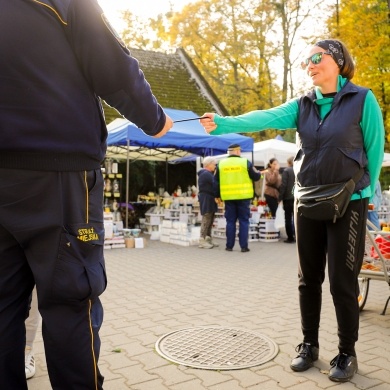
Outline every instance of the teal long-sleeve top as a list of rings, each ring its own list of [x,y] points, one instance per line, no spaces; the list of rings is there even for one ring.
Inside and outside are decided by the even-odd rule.
[[[217,127],[211,134],[216,135],[235,133],[248,133],[271,129],[283,130],[297,128],[299,110],[298,103],[298,99],[294,99],[277,107],[266,110],[259,110],[250,112],[242,115],[231,117],[222,117],[216,114],[214,120]],[[368,164],[367,168],[370,174],[370,185],[361,191],[362,198],[370,198],[375,191],[375,186],[379,176],[383,160],[384,150],[384,127],[382,114],[378,103],[371,89],[367,94],[365,100],[360,124],[362,131],[364,142],[364,148],[367,156]],[[333,98],[323,96],[318,88],[316,88],[316,103],[318,106],[321,119],[331,110]],[[347,80],[339,75],[338,82],[337,91],[340,90]],[[360,198],[360,195],[354,193],[352,200]]]

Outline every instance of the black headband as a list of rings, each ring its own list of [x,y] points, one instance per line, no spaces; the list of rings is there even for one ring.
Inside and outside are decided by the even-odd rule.
[[[341,69],[344,64],[344,57],[342,45],[337,41],[335,40],[323,40],[316,43],[315,42],[315,46],[318,46],[329,52],[336,63]]]

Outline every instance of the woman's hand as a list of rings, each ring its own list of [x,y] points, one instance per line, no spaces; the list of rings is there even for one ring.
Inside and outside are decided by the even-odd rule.
[[[200,120],[200,123],[204,128],[207,133],[209,133],[213,131],[217,128],[217,126],[214,121],[214,118],[215,114],[213,113],[205,113],[203,116],[204,118]]]

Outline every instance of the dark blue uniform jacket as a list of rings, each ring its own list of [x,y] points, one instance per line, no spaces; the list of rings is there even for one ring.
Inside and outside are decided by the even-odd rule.
[[[165,114],[150,91],[150,87],[139,68],[138,61],[134,59],[112,30],[96,0],[0,0],[0,168],[75,171],[99,168],[105,154],[107,133],[99,97],[150,135],[156,135],[165,125]]]

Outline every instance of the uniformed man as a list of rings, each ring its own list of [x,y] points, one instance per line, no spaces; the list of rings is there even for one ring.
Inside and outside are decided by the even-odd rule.
[[[98,333],[103,317],[103,310],[98,296],[106,289],[106,277],[103,254],[103,180],[100,167],[105,155],[107,131],[99,98],[104,100],[151,136],[160,137],[171,128],[172,122],[157,102],[138,64],[112,30],[96,0],[0,0],[0,267],[0,390],[27,390],[24,366],[25,331],[24,322],[27,311],[29,295],[36,283],[40,311],[43,321],[42,327],[48,371],[52,388],[58,390],[102,389],[103,378],[98,368],[100,341]]]
[[[218,165],[215,178],[219,192],[218,197],[222,199],[225,205],[226,233],[227,240],[225,250],[232,251],[235,243],[236,233],[236,222],[239,221],[239,244],[241,248],[241,252],[249,252],[248,243],[250,208],[250,200],[254,197],[253,181],[259,181],[261,174],[252,165],[250,161],[241,157],[241,147],[237,144],[231,144],[228,149],[228,157],[220,161]]]

